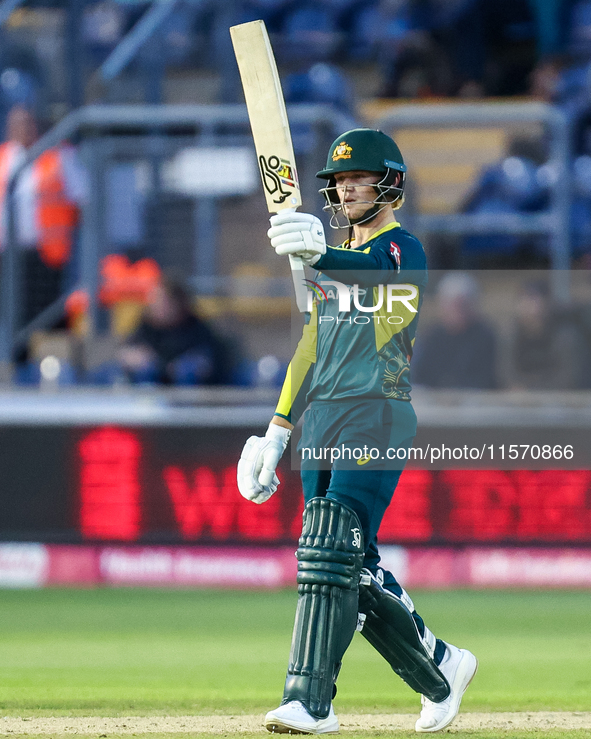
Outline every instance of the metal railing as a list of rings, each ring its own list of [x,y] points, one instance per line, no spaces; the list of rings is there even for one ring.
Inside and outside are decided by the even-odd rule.
[[[571,122],[565,113],[557,107],[542,103],[505,103],[419,105],[415,104],[394,107],[379,117],[375,127],[388,131],[411,127],[431,128],[460,127],[490,127],[514,124],[537,123],[545,125],[549,133],[549,162],[556,173],[551,186],[551,207],[545,212],[534,214],[471,214],[465,213],[437,214],[415,214],[412,218],[412,229],[418,232],[460,235],[493,233],[498,234],[547,234],[550,238],[550,260],[554,274],[552,278],[554,296],[561,301],[568,292],[568,273],[571,257],[569,220],[572,198],[569,173],[571,157]]]
[[[48,308],[27,326],[20,328],[18,317],[19,296],[18,261],[15,219],[15,192],[17,183],[25,168],[46,150],[73,136],[81,139],[90,173],[91,195],[84,209],[81,227],[80,260],[80,287],[86,290],[90,298],[89,317],[90,338],[96,333],[98,312],[97,302],[100,250],[105,240],[104,201],[107,133],[110,129],[142,131],[148,142],[146,156],[164,157],[163,134],[167,128],[190,127],[197,142],[208,146],[233,144],[237,136],[249,138],[249,123],[244,105],[118,105],[114,106],[90,106],[71,113],[32,146],[7,186],[7,233],[0,288],[0,371],[7,376],[16,347],[25,343],[33,330],[46,326],[63,311],[64,297]],[[410,229],[423,233],[434,232],[453,234],[505,233],[510,234],[549,234],[550,240],[553,291],[560,300],[568,293],[570,257],[569,215],[572,200],[569,175],[570,161],[570,122],[560,110],[542,103],[506,104],[478,104],[407,105],[396,107],[381,116],[375,126],[388,131],[404,127],[498,126],[523,123],[542,123],[550,133],[550,161],[557,175],[551,185],[551,206],[545,213],[514,215],[405,213]],[[328,106],[296,105],[289,108],[291,125],[321,125],[335,135],[354,126],[356,121]],[[206,206],[201,213],[211,228],[215,227],[215,210]],[[207,249],[215,248],[213,240],[204,239],[201,263],[209,261]],[[220,280],[217,275],[211,274],[212,280]]]
[[[155,0],[134,26],[113,50],[101,66],[99,72],[104,81],[109,82],[119,75],[130,63],[144,45],[151,40],[175,9],[176,0]]]
[[[0,279],[0,377],[10,377],[13,355],[16,347],[24,344],[33,330],[46,326],[63,311],[64,296],[49,307],[29,325],[19,329],[19,265],[15,213],[15,194],[18,181],[27,167],[45,151],[74,136],[81,138],[90,177],[90,197],[83,210],[80,244],[80,287],[89,294],[89,334],[90,340],[97,330],[100,251],[105,239],[104,195],[106,158],[105,135],[109,129],[143,131],[150,144],[146,156],[163,157],[162,134],[166,129],[191,128],[197,137],[192,140],[205,145],[227,145],[236,139],[238,133],[250,141],[250,128],[245,105],[98,105],[85,107],[71,113],[35,143],[12,175],[6,190],[6,240]],[[334,136],[356,124],[349,117],[329,106],[319,105],[296,105],[289,108],[291,125],[325,126]],[[214,240],[205,238],[203,248],[212,247]],[[207,261],[207,253],[201,261]]]

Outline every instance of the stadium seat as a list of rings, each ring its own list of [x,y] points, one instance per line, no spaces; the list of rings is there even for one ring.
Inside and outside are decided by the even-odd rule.
[[[351,111],[353,102],[352,97],[352,91],[348,80],[335,65],[324,63],[316,63],[305,72],[291,74],[286,77],[284,85],[284,93],[286,102],[291,103],[331,104],[347,112]]]
[[[547,192],[544,181],[540,181],[536,164],[526,157],[508,156],[499,163],[485,169],[473,193],[465,207],[464,212],[477,214],[514,214],[540,211],[547,206]],[[488,234],[465,237],[463,244],[463,254],[473,257],[478,254],[507,255],[515,253],[523,242],[522,237],[503,234]],[[535,243],[540,246],[538,238]]]
[[[385,14],[377,3],[368,5],[363,5],[355,15],[354,23],[351,24],[351,31],[346,45],[348,57],[353,61],[365,61],[375,58],[382,50],[390,58],[396,55],[396,46],[401,42],[412,27],[410,16],[406,8],[402,8],[399,12],[391,14]]]
[[[288,104],[297,103],[320,104],[332,105],[345,113],[352,114],[353,104],[353,95],[349,82],[336,66],[322,62],[313,65],[305,72],[289,74],[286,78],[283,86],[285,98]],[[291,123],[291,131],[295,154],[309,153],[317,144],[317,134],[314,127],[307,124]]]
[[[570,222],[571,226],[571,244],[574,258],[577,258],[583,254],[591,252],[591,156],[584,155],[577,158],[573,164],[573,199]]]
[[[282,26],[286,9],[292,4],[292,0],[248,0],[241,5],[239,9],[236,24],[259,20],[264,21],[269,33],[277,33]]]
[[[591,56],[591,0],[580,0],[574,6],[571,13],[568,49],[572,54],[581,55],[588,57]]]
[[[280,48],[280,57],[285,62],[298,62],[312,60],[327,60],[334,54],[342,37],[338,30],[335,15],[331,8],[315,3],[302,3],[286,14],[282,30],[282,42]]]
[[[366,61],[373,57],[375,52],[377,40],[379,33],[379,19],[380,15],[377,5],[363,5],[354,15],[354,19],[351,25],[351,32],[347,39],[346,49],[348,58],[352,61]]]

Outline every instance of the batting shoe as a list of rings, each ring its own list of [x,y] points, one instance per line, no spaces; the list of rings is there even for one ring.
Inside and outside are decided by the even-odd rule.
[[[316,734],[335,733],[339,731],[339,723],[331,704],[329,715],[323,719],[317,719],[309,713],[301,702],[294,700],[280,706],[276,709],[267,713],[265,720],[265,728],[272,733],[305,734]]]
[[[422,708],[420,716],[415,725],[415,731],[425,733],[440,731],[449,725],[457,715],[463,695],[477,671],[478,663],[476,657],[467,650],[458,648],[446,643],[447,650],[439,668],[450,684],[450,695],[443,701],[436,703],[421,695]]]

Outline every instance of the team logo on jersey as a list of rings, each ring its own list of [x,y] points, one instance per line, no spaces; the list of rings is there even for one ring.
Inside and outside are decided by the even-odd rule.
[[[390,242],[390,253],[394,258],[396,262],[397,266],[397,271],[400,272],[401,258],[401,251],[399,246],[394,242]]]
[[[332,155],[332,160],[337,161],[341,159],[350,159],[351,157],[352,148],[344,141],[338,144],[335,148]]]

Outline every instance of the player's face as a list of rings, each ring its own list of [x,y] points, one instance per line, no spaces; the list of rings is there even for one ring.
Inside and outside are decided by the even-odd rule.
[[[335,179],[338,196],[342,206],[343,212],[351,219],[361,218],[368,209],[368,205],[373,203],[376,197],[376,189],[372,186],[378,183],[383,176],[375,172],[363,171],[353,171],[349,172],[340,172],[335,175]]]

